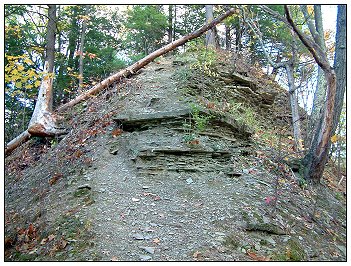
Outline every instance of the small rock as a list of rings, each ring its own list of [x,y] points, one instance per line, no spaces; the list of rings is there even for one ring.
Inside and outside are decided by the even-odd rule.
[[[137,240],[144,240],[144,236],[138,233],[134,234],[133,233],[132,237]]]
[[[345,257],[346,254],[346,247],[342,245],[336,245],[341,252],[342,252]]]
[[[276,245],[276,241],[271,237],[269,236],[265,238],[263,239],[272,245],[275,246]]]
[[[154,254],[155,250],[155,248],[153,247],[147,247],[141,246],[138,248],[140,248],[147,252],[151,254]]]
[[[242,170],[244,174],[249,174],[249,169],[244,169]]]
[[[189,184],[193,183],[193,182],[192,178],[187,178],[189,179],[186,179],[187,184]]]
[[[116,155],[118,153],[118,149],[114,149],[109,152],[113,155]]]
[[[85,184],[81,185],[77,188],[80,189],[86,189],[91,190],[91,186],[88,184]]]
[[[146,189],[150,188],[148,187],[150,186],[144,186],[141,188]]]
[[[142,261],[146,261],[151,260],[152,257],[147,255],[139,255],[139,257]]]
[[[264,223],[270,223],[271,221],[272,220],[268,217],[264,216],[262,216],[262,219]]]

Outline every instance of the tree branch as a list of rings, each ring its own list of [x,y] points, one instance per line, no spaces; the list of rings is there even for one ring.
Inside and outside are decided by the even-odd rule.
[[[291,26],[285,17],[281,15],[277,12],[271,9],[268,6],[264,5],[259,6],[265,11],[275,18],[283,22],[290,28],[291,28]]]
[[[331,72],[332,69],[327,58],[325,54],[318,44],[305,34],[299,29],[297,27],[293,21],[291,17],[289,9],[287,5],[284,5],[285,12],[288,23],[290,24],[294,31],[298,36],[301,41],[307,48],[310,52],[320,67],[325,70]]]

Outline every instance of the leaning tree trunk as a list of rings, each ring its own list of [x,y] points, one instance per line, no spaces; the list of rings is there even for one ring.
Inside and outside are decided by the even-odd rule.
[[[85,100],[91,96],[98,93],[113,83],[120,80],[125,77],[135,74],[137,71],[151,62],[156,58],[174,49],[179,46],[184,44],[189,41],[200,36],[207,31],[234,13],[236,9],[232,8],[223,14],[209,23],[197,30],[159,49],[135,63],[129,67],[111,76],[104,80],[76,98],[58,108],[57,111],[61,112],[71,107],[80,102]],[[30,137],[29,133],[25,131],[21,135],[17,137],[13,140],[6,146],[5,153],[6,156],[10,154],[12,150],[13,150],[29,139]]]
[[[324,169],[328,156],[330,145],[330,139],[332,135],[332,131],[335,107],[336,89],[336,76],[334,71],[329,62],[325,53],[316,42],[302,32],[297,27],[290,16],[290,12],[286,4],[284,7],[287,20],[302,42],[311,53],[317,63],[323,70],[325,74],[327,82],[327,92],[325,105],[323,109],[322,117],[313,138],[310,148],[303,161],[304,169],[304,176],[309,179],[318,182],[322,177]]]

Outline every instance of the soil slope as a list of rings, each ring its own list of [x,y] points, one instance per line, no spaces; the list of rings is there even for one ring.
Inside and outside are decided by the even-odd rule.
[[[286,94],[280,90],[263,86],[249,75],[233,74],[222,67],[216,76],[196,75],[196,70],[189,73],[188,62],[168,57],[148,66],[136,76],[116,85],[107,92],[77,106],[65,115],[65,125],[71,132],[62,139],[43,140],[34,139],[6,159],[5,196],[5,259],[12,261],[35,260],[61,260],[178,261],[256,261],[265,260],[294,261],[346,261],[346,200],[343,193],[327,186],[299,185],[298,173],[293,173],[289,167],[276,161],[274,155],[255,139],[255,129],[226,111],[232,99],[250,104],[258,121],[269,119],[272,123],[290,125],[274,114],[278,108],[288,108]]]

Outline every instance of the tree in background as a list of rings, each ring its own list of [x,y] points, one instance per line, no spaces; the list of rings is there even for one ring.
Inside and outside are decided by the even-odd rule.
[[[40,74],[42,67],[42,63],[41,58],[45,40],[45,32],[43,30],[40,18],[35,7],[26,5],[6,5],[5,12],[5,70],[5,129],[5,140],[9,141],[15,136],[19,135],[22,131],[26,130],[34,108],[35,102],[35,97],[37,96],[41,78]],[[32,19],[38,22],[34,24],[31,21]]]
[[[263,64],[264,65],[268,64],[267,69],[273,68],[273,79],[275,79],[276,74],[280,69],[284,69],[288,84],[289,96],[292,118],[292,125],[294,140],[294,146],[296,151],[302,151],[302,140],[297,88],[296,81],[297,77],[296,72],[300,64],[304,64],[300,58],[306,54],[307,50],[300,42],[298,46],[297,37],[291,29],[286,26],[283,21],[287,22],[282,14],[284,11],[282,6],[273,6],[271,7],[265,7],[254,9],[241,8],[243,14],[243,18],[255,40],[257,40],[254,45],[259,45],[252,53],[257,54]],[[268,12],[271,16],[266,16]],[[275,61],[272,57],[276,57]]]
[[[316,182],[321,179],[328,157],[331,144],[331,138],[335,132],[340,116],[342,105],[337,104],[340,100],[342,104],[344,96],[342,92],[344,92],[346,84],[341,80],[341,82],[336,79],[336,75],[334,70],[330,64],[326,54],[316,41],[301,31],[292,20],[288,6],[285,6],[285,9],[287,20],[302,42],[309,50],[317,63],[323,70],[326,78],[327,84],[326,102],[323,108],[322,118],[319,123],[314,135],[311,145],[303,161],[305,178],[306,177]],[[340,47],[335,52],[335,57],[334,66],[338,66],[340,69],[340,75],[343,75],[346,79],[345,70],[341,70],[345,68],[346,58],[346,9],[344,5],[339,5],[338,8],[336,40],[336,47]],[[341,96],[341,100],[337,98]]]
[[[78,75],[79,83],[78,92],[81,92],[83,88],[83,70],[84,66],[83,62],[84,54],[84,43],[87,27],[87,22],[89,19],[88,12],[89,14],[89,6],[85,6],[85,15],[81,16],[82,23],[82,27],[80,41],[80,47],[78,52],[79,56],[79,77]]]
[[[321,117],[321,110],[323,106],[325,99],[327,86],[325,76],[322,68],[318,65],[317,83],[313,99],[313,104],[311,114],[309,121],[309,127],[308,131],[312,133],[309,136],[306,140],[306,144],[309,145],[311,144],[313,133],[315,131],[319,121]],[[301,5],[300,8],[303,14],[310,33],[315,42],[317,43],[321,50],[325,53],[327,52],[324,35],[323,22],[322,18],[321,5],[314,5],[313,9],[308,7],[307,5]]]
[[[126,32],[124,43],[125,47],[129,50],[129,54],[132,54],[131,58],[137,59],[144,56],[157,49],[161,47],[164,43],[164,38],[168,24],[168,21],[166,16],[157,6],[153,5],[139,5],[127,10],[126,14],[127,18],[125,22]]]
[[[211,29],[206,33],[205,45],[208,46],[215,48],[219,48],[219,43],[215,40],[217,40],[217,36],[216,38],[217,32],[215,27]],[[213,11],[213,5],[205,5],[206,15],[206,23],[207,23],[211,22],[214,18]]]

